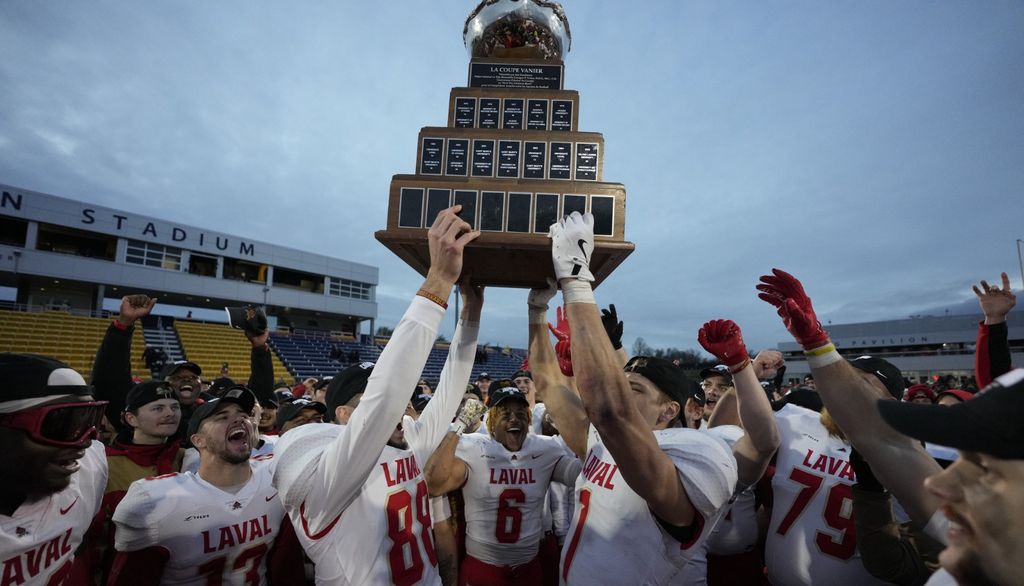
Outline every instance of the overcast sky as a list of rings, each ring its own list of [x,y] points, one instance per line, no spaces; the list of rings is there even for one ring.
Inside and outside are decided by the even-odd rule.
[[[598,303],[615,302],[625,323],[627,345],[640,335],[653,347],[696,347],[695,331],[706,319],[728,317],[740,323],[749,345],[762,349],[789,338],[771,308],[755,297],[756,277],[777,265],[802,278],[823,322],[843,323],[905,317],[966,300],[972,283],[1007,271],[1021,288],[1015,240],[1024,237],[1024,7],[1021,1],[781,2],[564,0],[574,42],[566,61],[565,88],[580,91],[580,130],[604,133],[604,177],[627,188],[626,236],[637,250],[597,291]],[[0,182],[379,266],[379,325],[394,325],[422,279],[372,237],[385,223],[390,177],[414,171],[418,129],[446,124],[449,90],[465,84],[468,58],[460,33],[474,0],[375,2],[145,2],[4,0],[0,13]],[[526,341],[525,290],[489,291],[481,341],[523,347]]]

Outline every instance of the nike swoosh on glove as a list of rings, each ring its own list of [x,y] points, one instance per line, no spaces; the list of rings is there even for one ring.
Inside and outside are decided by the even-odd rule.
[[[595,278],[589,268],[589,264],[594,249],[593,218],[592,214],[588,213],[581,215],[578,211],[573,213],[552,225],[549,231],[549,236],[552,241],[552,258],[557,279],[567,278],[593,282]]]

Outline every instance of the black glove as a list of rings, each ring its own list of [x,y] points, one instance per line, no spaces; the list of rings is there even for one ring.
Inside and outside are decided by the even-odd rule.
[[[855,449],[851,449],[850,463],[854,470],[857,480],[856,484],[858,488],[866,491],[877,492],[886,492],[885,487],[876,479],[870,466]]]
[[[602,309],[601,321],[615,351],[623,347],[621,340],[623,332],[623,322],[618,320],[616,310],[614,304],[610,304],[608,309]]]

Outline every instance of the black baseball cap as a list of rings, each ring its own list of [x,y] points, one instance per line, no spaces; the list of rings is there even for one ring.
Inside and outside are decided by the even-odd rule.
[[[203,420],[211,416],[228,404],[237,404],[245,413],[252,413],[256,403],[256,397],[247,387],[238,385],[228,390],[220,397],[206,401],[195,410],[189,420],[187,434],[187,438],[191,438],[198,430]]]
[[[70,395],[82,396],[91,394],[92,389],[79,373],[60,360],[35,354],[0,353],[0,379],[3,383],[0,387],[0,403],[23,400],[41,399],[53,396]]]
[[[732,374],[727,366],[721,364],[711,367],[702,369],[699,373],[699,377],[702,381],[711,376],[723,376],[731,385],[733,380]]]
[[[478,381],[481,380],[491,380],[491,379],[490,375],[486,372],[481,372],[478,376],[476,380]]]
[[[223,392],[237,385],[233,380],[227,377],[219,377],[210,382],[209,393],[215,396],[219,396]]]
[[[861,356],[849,361],[850,364],[856,368],[875,375],[884,385],[892,397],[898,401],[902,399],[905,391],[903,375],[900,369],[891,363],[881,358],[870,356]]]
[[[1024,369],[1017,368],[999,377],[969,400],[950,406],[933,405],[884,400],[878,400],[878,408],[883,419],[897,431],[916,439],[962,450],[982,453],[1005,459],[1024,460],[1024,426],[1020,425],[1024,417]]]
[[[297,416],[304,409],[313,409],[322,415],[326,414],[327,408],[325,404],[307,399],[303,398],[298,398],[280,405],[275,420],[275,426],[279,431],[285,423]]]
[[[687,377],[683,370],[671,362],[660,358],[643,356],[635,356],[628,361],[624,368],[624,372],[640,374],[649,380],[660,390],[684,408],[687,400],[691,397],[700,404],[704,403],[705,397],[698,384]]]
[[[499,381],[499,388],[495,391],[489,391],[489,407],[495,407],[507,400],[514,399],[522,401],[524,404],[529,405],[529,402],[525,394],[521,391],[509,380]]]
[[[332,376],[328,376],[318,379],[314,385],[314,389],[317,390],[321,389],[329,385],[331,381],[334,377]]]
[[[198,376],[202,374],[202,370],[199,365],[193,362],[185,360],[178,360],[180,361],[175,361],[167,365],[160,374],[160,378],[165,380],[174,374],[179,370],[186,369],[193,371]]]
[[[261,335],[268,329],[268,321],[264,308],[251,305],[246,305],[241,307],[225,307],[229,322],[232,327],[236,329],[242,329],[252,334]]]
[[[328,385],[325,397],[326,405],[326,419],[332,422],[337,407],[347,404],[354,396],[365,391],[366,386],[375,364],[371,362],[365,362],[350,366],[342,370],[332,378]]]
[[[135,385],[129,392],[126,398],[124,412],[134,412],[143,406],[152,402],[163,399],[171,399],[178,400],[178,395],[166,381],[151,380]]]
[[[522,377],[528,378],[532,380],[533,379],[531,371],[523,369],[519,369],[511,376],[512,380]]]
[[[810,388],[800,387],[789,392],[780,400],[771,402],[771,406],[774,411],[779,410],[788,404],[792,404],[818,412],[823,409],[823,403],[821,397],[818,392]]]
[[[421,413],[432,398],[432,395],[417,392],[413,394],[411,400],[412,406],[417,413]]]

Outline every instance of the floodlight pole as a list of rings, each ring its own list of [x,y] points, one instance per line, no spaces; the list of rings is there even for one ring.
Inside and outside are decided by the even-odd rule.
[[[1024,243],[1024,240],[1020,239],[1017,239],[1016,242],[1019,262],[1020,266],[1022,287],[1024,287],[1024,256],[1022,256],[1021,247],[1022,243]]]

